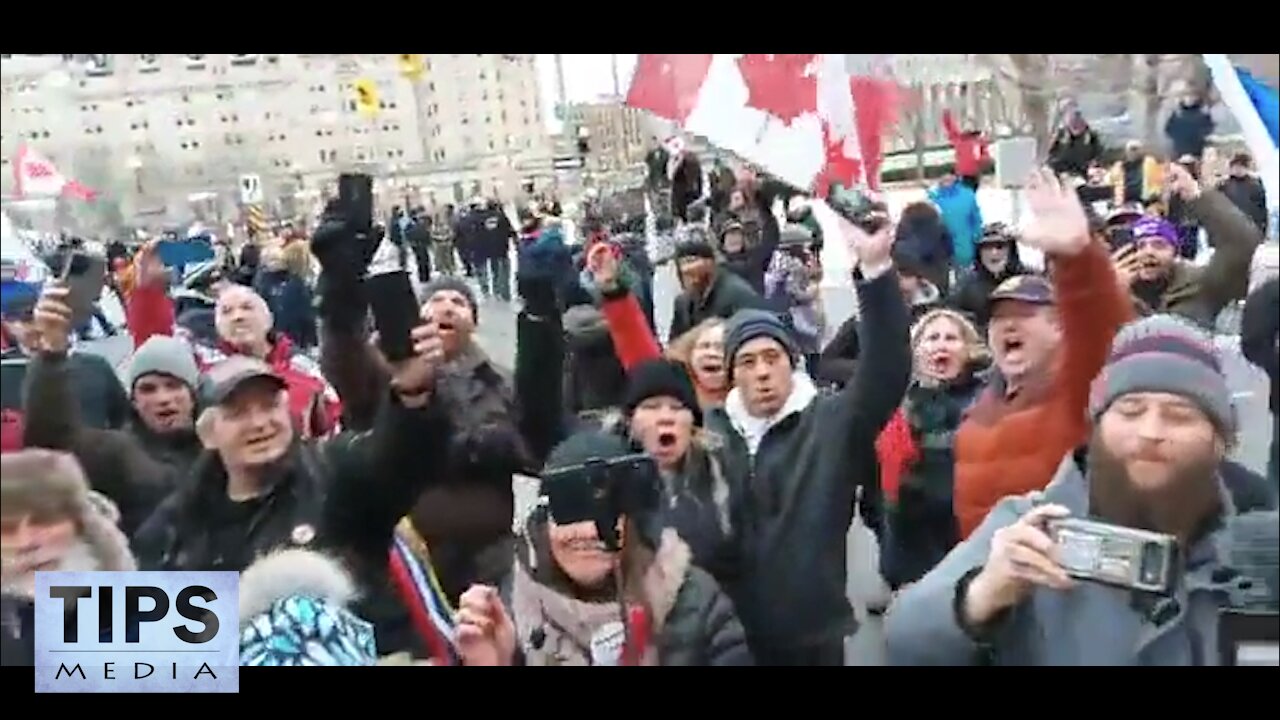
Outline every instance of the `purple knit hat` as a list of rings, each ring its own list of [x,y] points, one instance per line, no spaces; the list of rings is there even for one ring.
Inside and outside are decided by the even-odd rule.
[[[1132,237],[1135,242],[1147,238],[1161,238],[1176,248],[1181,242],[1177,227],[1167,220],[1157,217],[1146,216],[1138,220],[1131,225]]]

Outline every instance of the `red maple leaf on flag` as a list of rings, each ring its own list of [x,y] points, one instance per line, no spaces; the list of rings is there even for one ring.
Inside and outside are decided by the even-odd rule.
[[[788,125],[799,116],[817,111],[817,79],[815,75],[806,75],[806,69],[817,56],[813,54],[745,54],[736,61],[749,92],[747,105],[769,113]]]
[[[863,164],[860,160],[846,157],[843,151],[843,140],[833,139],[828,126],[823,123],[823,138],[826,149],[825,163],[814,183],[814,190],[818,197],[826,198],[833,183],[838,183],[849,189],[862,180]]]
[[[683,124],[696,106],[699,92],[711,66],[713,54],[640,54],[626,100],[626,105],[652,112],[657,116]]]
[[[52,177],[54,173],[53,169],[48,165],[40,162],[30,162],[27,166],[27,173],[31,178]]]

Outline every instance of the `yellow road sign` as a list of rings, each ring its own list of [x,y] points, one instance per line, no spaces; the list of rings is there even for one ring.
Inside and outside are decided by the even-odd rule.
[[[247,207],[246,216],[246,223],[251,237],[258,239],[264,239],[267,235],[268,227],[265,215],[261,207],[257,205],[251,205]]]
[[[424,63],[423,56],[419,54],[401,54],[397,56],[401,74],[412,80],[416,80],[424,73]]]
[[[364,113],[372,115],[377,113],[379,109],[378,90],[375,82],[366,78],[358,79],[354,84],[356,96],[357,109]]]

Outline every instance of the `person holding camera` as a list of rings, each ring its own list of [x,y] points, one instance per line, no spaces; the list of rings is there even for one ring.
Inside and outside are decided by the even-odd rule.
[[[989,514],[978,529],[917,583],[900,594],[885,618],[888,659],[898,665],[951,665],[985,663],[1007,665],[1216,665],[1218,612],[1258,579],[1242,576],[1230,565],[1228,528],[1238,512],[1217,470],[1233,444],[1237,428],[1231,395],[1212,337],[1179,317],[1157,314],[1121,328],[1089,395],[1088,410],[1093,427],[1087,448],[1065,456],[1046,490],[1004,498]],[[1063,545],[1058,524],[1069,517],[1096,520],[1093,542]],[[1142,530],[1141,543],[1153,542],[1158,551],[1129,554],[1109,548],[1124,548]],[[1110,572],[1110,584],[1088,582]]]
[[[586,431],[570,436],[549,453],[541,484],[548,504],[535,510],[527,522],[515,563],[509,612],[495,587],[475,585],[462,595],[457,618],[457,647],[465,665],[532,665],[739,666],[753,663],[731,601],[709,574],[692,563],[691,550],[675,530],[664,527],[659,510],[659,476],[655,464],[633,455],[627,441],[616,434]]]

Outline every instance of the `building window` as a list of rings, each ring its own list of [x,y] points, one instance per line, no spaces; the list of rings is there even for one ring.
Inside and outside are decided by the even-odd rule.
[[[435,92],[436,88],[435,87],[435,83],[432,81],[428,83],[428,91],[431,92]]]
[[[180,144],[181,149],[188,150],[192,150],[199,149],[200,145],[199,141],[193,140],[188,141],[182,141]]]
[[[490,151],[494,151],[495,149],[495,144],[493,140],[489,140],[487,144],[489,152]]]
[[[203,54],[186,54],[186,65],[189,70],[200,70],[206,68],[206,56]]]
[[[149,128],[149,123],[145,120],[130,123],[130,129],[135,131],[140,130],[145,130]]]
[[[464,116],[460,119],[460,123],[463,125],[467,125],[469,124],[469,120],[470,119],[465,116]]]
[[[486,115],[485,118],[485,124],[487,125],[492,124],[492,118],[490,115]]]
[[[500,112],[500,120],[504,125],[507,121],[507,114],[505,110]]]

